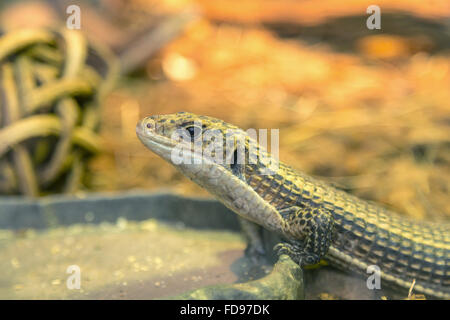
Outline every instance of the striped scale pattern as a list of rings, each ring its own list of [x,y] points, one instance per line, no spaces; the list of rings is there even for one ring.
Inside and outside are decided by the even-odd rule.
[[[276,175],[260,175],[258,165],[247,165],[245,175],[248,185],[273,206],[280,210],[293,206],[318,208],[332,213],[334,220],[334,228],[331,247],[325,259],[343,270],[350,270],[366,274],[367,266],[374,265],[380,267],[382,283],[397,287],[409,288],[415,278],[415,290],[433,296],[443,298],[450,298],[450,225],[413,221],[400,216],[382,207],[360,199],[328,185],[304,174],[295,171],[291,168],[281,163]]]
[[[205,187],[221,201],[242,216],[252,217],[253,221],[261,225],[276,226],[282,220],[280,213],[292,207],[305,208],[322,216],[322,213],[332,213],[331,244],[324,258],[332,264],[346,271],[353,271],[367,275],[366,271],[368,266],[375,265],[380,268],[382,284],[409,289],[415,279],[415,291],[434,297],[450,299],[450,225],[425,222],[412,221],[382,207],[360,199],[330,186],[291,168],[280,162],[275,174],[266,174],[265,169],[269,168],[267,159],[273,159],[270,154],[244,131],[233,125],[218,119],[186,112],[180,112],[175,114],[150,116],[142,120],[137,127],[138,136],[147,147],[164,158],[170,160],[169,151],[176,143],[171,137],[175,130],[196,124],[197,132],[214,131],[224,136],[231,133],[233,139],[244,144],[246,160],[245,165],[218,165],[212,170],[205,165],[202,169],[185,166],[181,171],[201,186]],[[292,238],[292,229],[302,224],[292,219],[283,220],[289,229],[280,231],[288,238]],[[228,149],[224,139],[203,141],[203,150],[222,144],[224,150]],[[233,206],[230,201],[232,193],[240,193],[240,207]],[[250,156],[261,156],[256,163],[249,162]],[[219,179],[213,178],[217,170],[223,172]],[[244,208],[263,211],[249,213]],[[293,237],[295,241],[303,241],[306,239]]]

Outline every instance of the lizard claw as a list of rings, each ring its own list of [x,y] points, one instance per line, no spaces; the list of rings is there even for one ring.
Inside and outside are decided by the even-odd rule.
[[[278,243],[280,244],[275,245],[273,249],[277,254],[279,256],[283,255],[284,254],[289,255],[287,256],[292,256],[293,251],[292,250],[291,246],[287,243]]]

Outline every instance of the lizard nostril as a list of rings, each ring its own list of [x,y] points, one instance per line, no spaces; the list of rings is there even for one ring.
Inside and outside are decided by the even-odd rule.
[[[144,123],[146,128],[149,129],[153,130],[157,127],[156,126],[155,122],[151,119],[146,119]]]

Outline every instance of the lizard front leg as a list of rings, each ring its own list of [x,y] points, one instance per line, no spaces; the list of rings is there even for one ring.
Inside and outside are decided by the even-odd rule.
[[[288,227],[287,233],[291,236],[287,241],[279,244],[274,248],[279,255],[284,254],[288,255],[301,266],[318,263],[323,256],[327,253],[331,243],[333,230],[333,216],[328,210],[318,207],[303,207],[293,206],[279,211],[280,214],[287,223]]]
[[[257,224],[250,221],[242,217],[238,217],[239,222],[243,233],[247,241],[247,247],[245,251],[246,255],[254,262],[257,263],[264,262],[266,253],[264,247],[263,241],[261,233],[262,233],[262,227]]]

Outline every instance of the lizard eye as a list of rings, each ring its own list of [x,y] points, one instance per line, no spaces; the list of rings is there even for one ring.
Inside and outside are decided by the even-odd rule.
[[[189,135],[190,135],[191,141],[193,141],[197,139],[200,136],[201,130],[199,127],[193,126],[188,126],[190,127],[186,127],[186,129]]]

